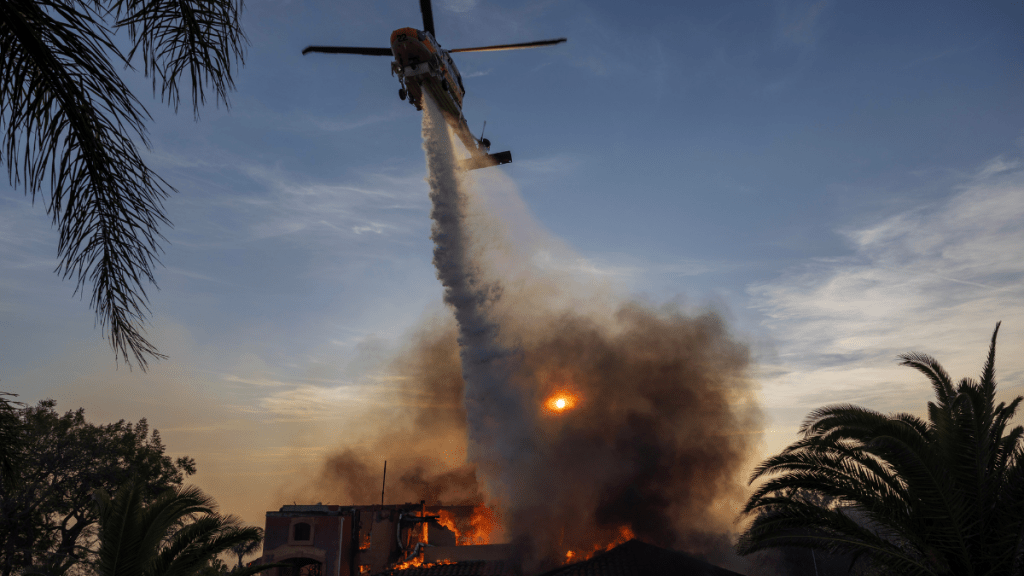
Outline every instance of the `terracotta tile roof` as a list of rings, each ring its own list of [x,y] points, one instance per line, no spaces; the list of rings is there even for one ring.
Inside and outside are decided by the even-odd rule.
[[[426,567],[414,567],[401,570],[392,570],[383,572],[374,576],[517,576],[512,563],[500,561],[469,561],[446,564],[437,564]]]
[[[737,573],[715,566],[684,553],[665,549],[635,540],[631,540],[609,551],[596,555],[588,560],[560,567],[545,573],[540,576],[743,576]]]

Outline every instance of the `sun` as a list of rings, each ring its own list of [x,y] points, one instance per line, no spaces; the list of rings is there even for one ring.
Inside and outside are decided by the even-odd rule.
[[[562,391],[564,392],[557,392],[545,400],[544,405],[547,410],[558,413],[574,408],[578,400],[576,396],[570,393]]]

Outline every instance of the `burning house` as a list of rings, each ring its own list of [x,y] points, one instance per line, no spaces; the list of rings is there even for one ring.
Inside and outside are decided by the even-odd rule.
[[[422,501],[417,504],[358,506],[323,505],[287,505],[266,514],[266,519],[262,563],[283,563],[291,566],[266,570],[267,576],[340,576],[373,575],[420,566],[459,565],[464,576],[512,576],[519,571],[510,559],[511,550],[509,545],[487,543],[491,527],[496,523],[491,510],[481,506],[428,506]]]
[[[732,511],[745,500],[744,462],[756,447],[761,421],[756,384],[748,375],[750,353],[718,313],[625,301],[591,281],[538,262],[576,262],[575,257],[533,223],[525,210],[505,226],[504,210],[518,211],[514,187],[461,178],[441,114],[427,101],[423,130],[432,205],[434,260],[451,313],[429,319],[388,369],[387,395],[398,394],[408,402],[384,402],[367,417],[366,441],[326,455],[316,479],[290,493],[297,498],[355,502],[377,501],[377,459],[386,456],[404,460],[406,468],[388,497],[420,504],[368,506],[287,506],[267,514],[263,562],[289,564],[268,576],[356,576],[404,571],[403,576],[503,576],[506,572],[530,575],[588,560],[637,539],[666,549],[684,548],[719,562],[731,556]],[[501,528],[516,550],[471,535],[483,501],[502,505]],[[610,559],[632,558],[620,553],[584,566],[599,567]],[[425,502],[460,503],[468,506],[427,506]]]
[[[428,506],[422,501],[398,505],[348,506],[318,504],[282,506],[280,510],[267,512],[263,555],[257,562],[287,565],[262,572],[268,576],[524,576],[524,567],[510,544],[488,544],[490,532],[497,523],[491,509],[481,506]],[[684,553],[658,547],[633,539],[616,542],[583,558],[566,557],[562,566],[546,572],[541,576],[605,576],[609,575],[648,576],[743,576]]]

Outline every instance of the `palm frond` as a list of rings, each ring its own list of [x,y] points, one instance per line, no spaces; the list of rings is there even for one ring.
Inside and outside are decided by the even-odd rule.
[[[949,375],[937,360],[926,354],[912,352],[897,356],[901,360],[900,365],[912,367],[925,374],[931,382],[940,406],[947,406],[955,395]]]
[[[97,571],[104,576],[138,576],[145,567],[143,548],[143,527],[139,524],[136,512],[141,505],[142,491],[137,481],[131,479],[117,491],[113,497],[100,489],[95,496],[99,518],[99,536],[101,544],[98,552]]]
[[[141,539],[140,547],[155,554],[162,547],[167,535],[184,520],[198,516],[212,514],[215,509],[212,498],[205,494],[195,486],[169,490],[160,495],[146,507],[138,512],[140,526],[144,529]]]
[[[145,370],[148,358],[163,357],[144,335],[143,325],[149,313],[145,283],[156,284],[152,271],[160,251],[158,225],[170,225],[163,213],[162,201],[174,189],[147,168],[131,137],[133,133],[147,146],[144,122],[148,115],[110,65],[108,54],[119,55],[93,5],[55,0],[4,0],[0,5],[0,78],[0,124],[2,151],[12,185],[21,186],[33,197],[47,188],[50,196],[47,210],[60,231],[57,271],[66,278],[76,278],[76,294],[92,283],[91,306],[117,355],[131,365],[131,357]]]
[[[176,533],[161,557],[158,570],[152,576],[190,576],[209,559],[229,550],[237,544],[250,542],[261,538],[259,530],[254,527],[242,527],[236,518],[207,517],[201,519]]]
[[[822,407],[811,412],[800,427],[799,432],[805,436],[819,434],[834,428],[858,428],[873,427],[879,422],[886,420],[887,416],[881,413],[850,404],[841,404]]]
[[[1012,465],[1012,460],[1016,449],[1022,445],[1022,439],[1024,439],[1024,426],[1017,426],[1004,436],[998,437],[997,444],[996,456],[992,461],[989,471],[990,476],[1000,482],[1006,482],[1005,476],[1008,471],[1008,467]]]
[[[915,368],[929,377],[937,401],[928,403],[928,422],[909,414],[886,415],[853,405],[831,405],[812,411],[800,428],[801,437],[780,453],[761,462],[752,473],[750,481],[762,480],[746,503],[742,514],[755,516],[737,546],[742,553],[779,546],[799,546],[864,554],[873,562],[902,574],[1020,575],[1024,569],[1024,425],[1005,431],[1024,398],[1020,396],[1008,404],[995,402],[994,358],[995,334],[980,381],[965,378],[954,385],[942,366],[932,357],[915,353],[900,356],[901,364]]]
[[[866,552],[887,566],[899,569],[901,574],[939,575],[925,559],[923,554],[911,545],[909,550],[884,537],[853,519],[843,510],[829,510],[789,497],[780,497],[763,501],[764,513],[756,517],[751,525],[741,536],[736,548],[742,555],[768,548],[783,546],[799,546],[819,549],[831,553],[847,553]]]
[[[159,82],[161,99],[166,101],[177,111],[180,99],[180,84],[184,77],[190,82],[194,115],[198,119],[200,106],[206,102],[206,90],[212,87],[217,103],[228,105],[228,92],[233,90],[234,82],[231,71],[233,63],[244,64],[245,48],[248,42],[240,25],[240,18],[243,8],[243,0],[117,0],[113,6],[118,28],[126,28],[134,45],[129,55],[130,60],[137,52],[144,61],[145,75],[152,77],[154,94]]]
[[[99,561],[96,566],[98,576],[193,576],[213,558],[238,546],[247,546],[262,539],[262,530],[254,527],[244,527],[238,517],[218,515],[213,499],[195,487],[175,488],[162,493],[147,505],[143,503],[144,484],[135,478],[120,488],[112,498],[103,492],[97,492],[96,501],[101,520]],[[252,574],[281,565],[273,564],[245,570],[244,574]]]
[[[996,323],[996,325],[991,338],[989,350],[982,372],[981,381],[982,386],[987,387],[991,386],[993,393],[995,386],[995,359],[996,343],[998,332],[1002,321]]]
[[[234,545],[231,550],[234,555],[238,557],[238,569],[242,568],[242,562],[244,557],[257,551],[262,547],[262,539],[263,533],[262,529],[258,528],[257,529],[260,533],[260,538],[252,540],[248,542],[244,542]]]

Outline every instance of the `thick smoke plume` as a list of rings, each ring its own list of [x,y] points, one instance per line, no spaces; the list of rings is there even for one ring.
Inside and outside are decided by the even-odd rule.
[[[531,557],[551,560],[564,558],[567,551],[582,555],[630,534],[656,544],[707,552],[719,546],[736,509],[727,505],[742,498],[742,471],[759,415],[746,374],[749,350],[731,338],[720,316],[709,311],[692,317],[673,309],[654,310],[635,303],[615,304],[604,291],[588,288],[570,274],[537,266],[537,254],[520,251],[510,240],[510,229],[486,214],[473,182],[462,178],[455,168],[449,133],[437,108],[428,104],[423,130],[433,205],[435,264],[457,322],[465,398],[469,462],[476,464],[487,494],[502,505],[511,534]],[[558,292],[575,294],[583,299],[562,298]]]
[[[742,499],[748,452],[757,443],[760,413],[748,375],[748,348],[731,337],[723,319],[713,311],[686,312],[679,306],[652,307],[621,298],[568,249],[542,231],[528,216],[514,189],[499,171],[458,172],[451,139],[440,112],[428,97],[423,129],[433,210],[434,260],[450,311],[427,320],[386,371],[397,384],[397,404],[368,415],[363,424],[379,426],[371,441],[351,445],[327,458],[306,497],[358,505],[379,502],[382,459],[389,460],[387,501],[496,505],[506,526],[505,538],[516,543],[529,569],[584,557],[630,537],[707,556],[721,563],[729,553],[728,536]]]
[[[479,505],[485,502],[476,474],[476,468],[465,460],[466,414],[463,402],[463,384],[454,322],[448,317],[435,316],[426,320],[387,366],[380,367],[384,380],[395,386],[388,400],[366,411],[359,420],[349,424],[365,441],[345,441],[344,447],[328,455],[307,484],[285,488],[281,496],[286,501],[326,502],[363,505],[379,503],[381,498],[383,463],[388,460],[385,503],[417,502],[424,500],[431,504],[460,505]]]

